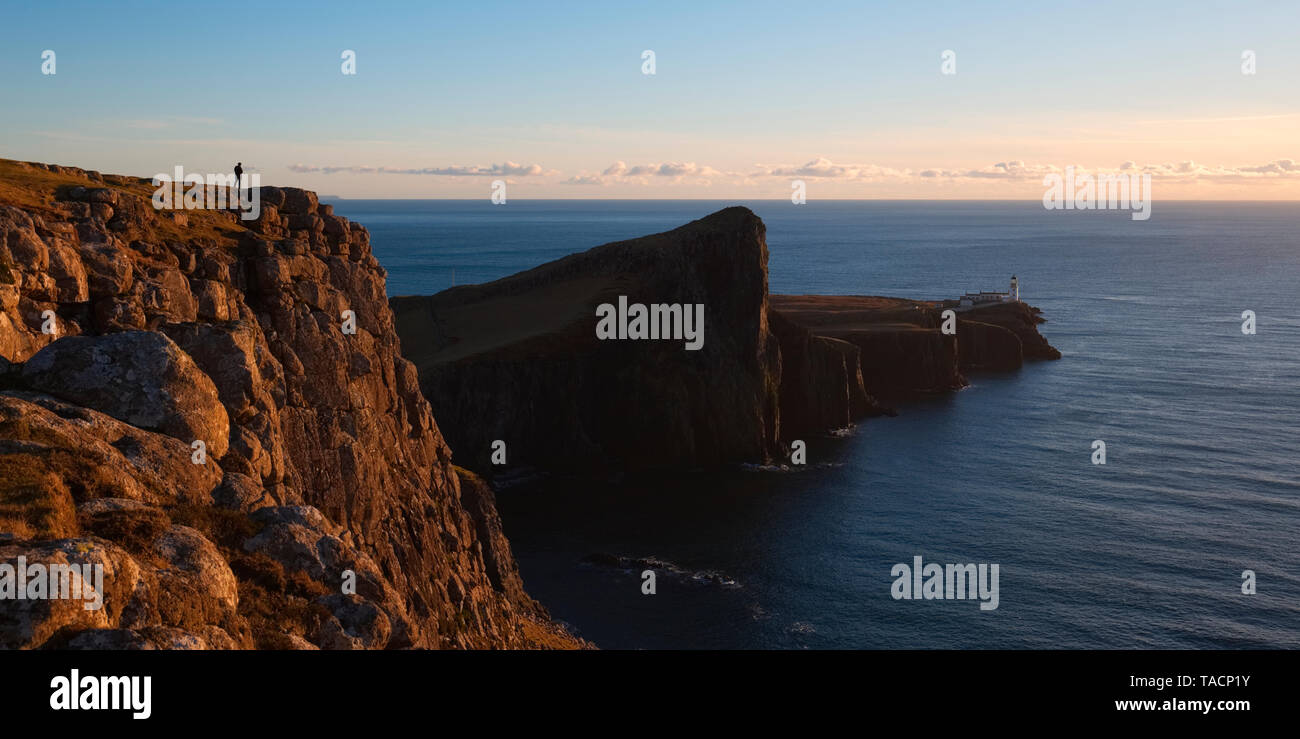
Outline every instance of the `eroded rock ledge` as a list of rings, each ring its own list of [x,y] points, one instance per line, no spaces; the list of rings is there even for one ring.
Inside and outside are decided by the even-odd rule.
[[[260,219],[246,224],[230,211],[155,211],[148,181],[63,167],[0,160],[0,562],[82,562],[104,567],[104,606],[88,611],[79,600],[0,600],[0,648],[228,648],[581,647],[525,593],[488,487],[471,473],[456,468],[419,385],[414,367],[402,357],[385,293],[385,274],[371,254],[367,230],[336,215],[310,191],[262,187]],[[341,331],[344,310],[355,314],[356,334]],[[355,573],[355,593],[342,591],[346,572]],[[196,441],[203,441],[204,461],[195,464]]]
[[[391,298],[404,353],[418,367],[420,382],[458,459],[480,471],[492,470],[493,442],[505,441],[507,465],[571,471],[677,469],[786,458],[790,440],[843,427],[862,417],[889,412],[876,398],[953,390],[966,384],[963,370],[1018,368],[1026,358],[1059,356],[1036,331],[1037,311],[1021,304],[963,313],[955,336],[941,334],[939,310],[929,303],[888,298],[768,295],[766,227],[748,208],[732,207],[668,232],[600,246],[491,283],[458,287],[434,295]],[[686,351],[680,341],[596,339],[597,305],[616,302],[620,296],[641,304],[705,304],[705,340],[700,351]]]

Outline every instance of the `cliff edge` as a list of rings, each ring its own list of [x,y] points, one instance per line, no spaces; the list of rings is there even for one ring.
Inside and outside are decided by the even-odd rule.
[[[739,458],[762,458],[776,449],[778,428],[779,352],[767,325],[767,252],[763,222],[746,208],[727,209],[669,232],[600,246],[491,283],[453,288],[431,296],[395,297],[391,301],[406,355],[418,368],[423,391],[434,400],[453,450],[474,469],[489,469],[494,442],[504,441],[509,463],[554,468],[706,466]],[[699,349],[686,349],[686,339],[598,340],[596,307],[620,302],[703,307],[704,325]]]
[[[0,599],[0,648],[403,648],[582,647],[525,593],[486,483],[454,466],[411,363],[403,359],[385,293],[385,273],[370,253],[368,233],[302,189],[262,187],[260,218],[249,222],[222,210],[155,210],[149,180],[0,159],[0,562],[99,565],[103,574],[101,608],[66,599]]]

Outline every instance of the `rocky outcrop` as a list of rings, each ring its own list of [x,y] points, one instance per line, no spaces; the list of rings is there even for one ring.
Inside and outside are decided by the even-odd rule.
[[[402,358],[385,294],[384,273],[370,253],[368,232],[320,205],[313,193],[289,188],[261,188],[261,218],[245,223],[233,211],[155,211],[146,180],[91,173],[73,168],[0,161],[0,409],[0,562],[93,562],[104,566],[104,606],[94,611],[70,600],[0,600],[0,647],[137,648],[228,648],[579,647],[524,590],[489,493],[458,475],[411,364]]]
[[[779,344],[781,360],[780,389],[781,432],[784,439],[791,440],[801,435],[848,427],[854,420],[870,415],[877,415],[887,411],[866,390],[859,347],[850,342],[815,334],[794,322],[777,310],[769,309],[769,324]]]
[[[21,379],[29,388],[90,408],[94,408],[136,427],[154,430],[186,441],[203,440],[214,458],[225,455],[229,430],[228,418],[212,380],[198,368],[192,359],[164,334],[144,331],[130,331],[106,336],[75,336],[54,342],[32,356],[22,367]]]
[[[1017,369],[1027,360],[1053,360],[1061,358],[1061,353],[1049,344],[1036,327],[1045,322],[1039,309],[1021,302],[995,304],[975,309],[959,314],[958,339],[961,349],[962,369]]]
[[[925,302],[888,298],[856,296],[806,296],[774,295],[771,300],[774,309],[789,320],[819,336],[832,337],[851,344],[859,350],[861,372],[865,388],[874,395],[890,397],[919,393],[947,392],[965,386],[965,381],[960,372],[956,336],[942,334],[939,313]]]
[[[1055,359],[1061,356],[1037,330],[1036,325],[1043,322],[1038,310],[1021,302],[999,304],[956,313],[956,334],[943,333],[942,305],[931,302],[868,296],[802,296],[772,295],[773,310],[819,336],[833,337],[852,344],[860,350],[863,385],[874,395],[890,399],[920,394],[947,392],[967,385],[963,371],[1020,369],[1026,359]]]

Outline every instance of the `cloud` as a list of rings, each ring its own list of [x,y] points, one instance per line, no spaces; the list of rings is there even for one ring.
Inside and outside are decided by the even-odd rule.
[[[1124,166],[1129,166],[1129,170],[1162,178],[1187,180],[1192,179],[1231,180],[1291,178],[1300,178],[1300,162],[1287,158],[1256,165],[1224,166],[1208,166],[1189,160],[1172,163],[1142,165],[1126,162]]]
[[[652,164],[638,165],[629,167],[624,161],[617,161],[602,172],[602,177],[624,178],[649,177],[716,177],[725,174],[714,168],[692,162],[668,162],[660,164]]]
[[[516,176],[539,176],[557,173],[545,169],[538,164],[525,165],[507,161],[506,162],[485,167],[456,165],[432,168],[405,168],[358,166],[322,166],[298,164],[290,165],[289,170],[296,173],[309,173],[332,174],[343,172],[357,174],[392,174],[450,176],[476,176],[493,177]]]
[[[452,166],[420,168],[349,166],[290,165],[290,171],[302,174],[399,174],[453,177],[554,177],[553,183],[574,186],[640,185],[649,186],[657,182],[684,183],[701,186],[719,183],[759,187],[763,181],[794,178],[847,183],[953,183],[982,181],[1040,185],[1047,174],[1063,174],[1068,165],[1077,174],[1149,174],[1154,178],[1172,182],[1214,181],[1218,182],[1300,178],[1300,160],[1285,158],[1259,164],[1232,166],[1209,166],[1190,160],[1142,164],[1132,160],[1123,161],[1114,167],[1089,167],[1071,163],[1052,164],[1011,159],[979,167],[955,168],[898,168],[873,164],[839,163],[825,157],[817,157],[799,165],[756,165],[748,172],[725,172],[711,166],[691,161],[673,161],[630,165],[620,159],[598,173],[582,169],[570,174],[545,169],[537,164],[525,165],[508,161],[488,166]]]
[[[907,171],[872,165],[844,165],[836,164],[824,157],[819,157],[799,166],[785,166],[767,167],[758,164],[759,170],[753,176],[763,176],[862,180],[902,176]]]
[[[1008,180],[1040,180],[1047,174],[1058,173],[1064,170],[1054,165],[1028,164],[1019,160],[1010,160],[980,168],[956,170],[936,169],[924,169],[917,174],[924,178],[949,179],[985,179]]]
[[[602,186],[606,184],[606,181],[602,176],[593,174],[574,175],[560,184],[569,185],[589,185]]]
[[[1071,164],[1076,174],[1100,174],[1113,173],[1131,175],[1149,174],[1154,178],[1187,182],[1198,179],[1220,180],[1274,178],[1300,178],[1300,163],[1292,159],[1279,159],[1264,164],[1233,166],[1207,166],[1191,160],[1153,164],[1140,164],[1131,160],[1124,161],[1116,168],[1094,168]],[[1011,160],[981,168],[956,170],[936,169],[925,169],[915,173],[922,178],[958,180],[963,179],[988,179],[1012,181],[1040,181],[1049,174],[1064,174],[1065,166],[1027,163],[1019,160]]]

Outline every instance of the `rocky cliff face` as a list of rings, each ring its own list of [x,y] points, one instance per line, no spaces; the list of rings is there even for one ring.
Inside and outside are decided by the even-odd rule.
[[[806,434],[814,434],[848,427],[854,420],[870,415],[878,415],[886,411],[866,389],[861,350],[857,345],[840,339],[817,335],[794,322],[782,312],[769,308],[769,324],[780,348],[780,406],[781,438],[787,442]]]
[[[856,296],[774,295],[771,299],[773,308],[789,320],[819,336],[832,337],[851,344],[859,350],[861,370],[864,386],[870,393],[889,397],[917,393],[945,392],[958,389],[966,384],[960,373],[957,337],[941,333],[939,312],[924,302],[889,298]]]
[[[1020,302],[995,305],[957,313],[956,335],[942,333],[942,308],[933,303],[894,298],[855,296],[804,296],[772,295],[772,309],[818,336],[834,337],[859,348],[864,387],[873,395],[890,398],[955,390],[967,385],[963,371],[1020,369],[1026,359],[1057,359],[1061,356],[1036,329],[1043,321],[1037,309]]]
[[[1038,309],[1021,302],[989,305],[959,314],[958,329],[958,341],[961,347],[961,365],[963,369],[981,369],[1004,370],[1017,369],[1027,360],[1057,360],[1062,356],[1038,331],[1037,326],[1045,322]]]
[[[765,227],[748,208],[730,208],[670,232],[601,246],[489,284],[459,287],[428,297],[401,297],[391,300],[406,354],[419,368],[420,380],[459,458],[476,469],[489,469],[494,441],[504,441],[508,464],[560,469],[680,467],[706,466],[742,459],[764,459],[778,450],[781,355],[768,326]],[[704,305],[705,323],[702,348],[687,351],[684,340],[599,340],[596,335],[598,305],[617,303],[621,295],[630,303]]]
[[[147,181],[46,165],[0,161],[0,562],[91,562],[104,566],[104,608],[87,611],[79,600],[0,600],[0,647],[342,648],[579,646],[525,594],[488,489],[471,474],[455,469],[412,365],[401,356],[380,268],[370,252],[367,231],[319,204],[313,192],[262,187],[260,219],[247,223],[226,211],[156,211]]]
[[[504,442],[504,465],[580,471],[696,467],[784,458],[792,440],[848,426],[856,418],[890,412],[875,397],[951,391],[967,384],[961,370],[1019,365],[1025,356],[1046,356],[1054,352],[1033,326],[1037,315],[1029,307],[987,310],[959,321],[959,335],[942,334],[940,311],[930,302],[855,296],[768,296],[765,227],[750,210],[731,207],[669,232],[601,246],[492,283],[454,288],[432,296],[391,299],[404,352],[418,367],[420,382],[460,460],[480,471],[502,469],[493,460],[494,443]],[[602,340],[597,337],[597,309],[622,297],[631,302],[705,305],[705,340],[700,352],[685,351],[682,341]]]

